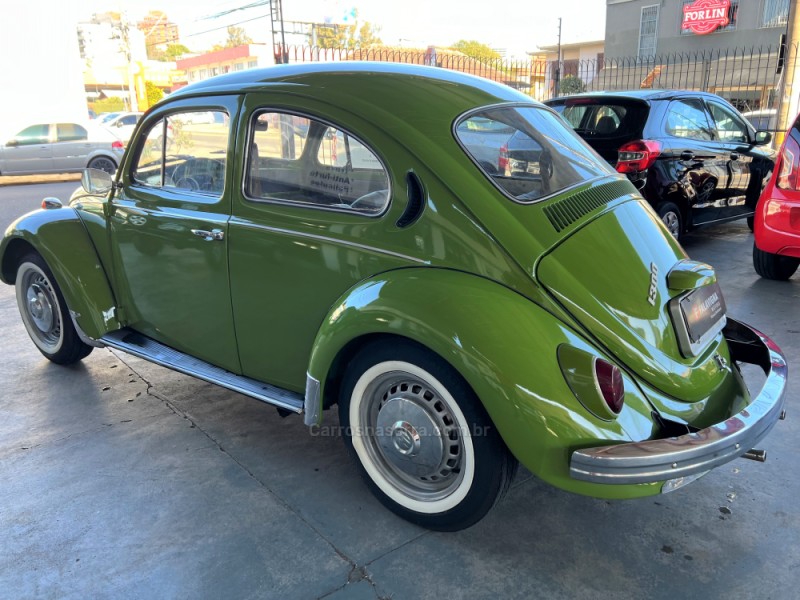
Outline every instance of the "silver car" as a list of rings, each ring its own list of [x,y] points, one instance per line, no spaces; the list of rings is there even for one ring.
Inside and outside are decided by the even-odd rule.
[[[32,124],[26,127],[0,145],[0,175],[14,175],[73,172],[79,172],[88,167],[99,169],[111,173],[115,172],[124,152],[124,144],[120,139],[101,127],[70,122]]]

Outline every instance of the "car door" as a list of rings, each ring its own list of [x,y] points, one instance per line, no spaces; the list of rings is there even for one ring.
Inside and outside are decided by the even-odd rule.
[[[8,174],[43,173],[52,171],[53,167],[51,136],[51,124],[37,124],[26,127],[5,143],[2,153],[3,163],[0,167],[0,173]]]
[[[78,171],[86,167],[87,157],[93,145],[88,140],[87,130],[81,125],[74,123],[57,123],[56,128],[56,138],[52,146],[53,160],[53,169],[60,172],[73,171]]]
[[[122,187],[116,193],[109,208],[111,239],[115,263],[115,278],[120,304],[131,327],[162,343],[235,373],[240,372],[231,305],[228,266],[228,227],[232,181],[232,141],[235,137],[230,129],[238,110],[238,96],[204,98],[199,108],[195,108],[197,101],[188,100],[170,105],[151,114],[141,136],[137,140],[122,175]],[[197,126],[189,124],[192,114],[200,109],[227,115],[219,123]]]
[[[708,114],[702,101],[695,98],[678,98],[670,101],[666,109],[664,125],[667,136],[662,153],[662,159],[668,162],[669,181],[675,183],[688,203],[690,224],[695,225],[711,222],[719,218],[719,206],[724,197],[727,178],[727,159],[723,148],[715,139],[715,134]]]
[[[724,150],[728,180],[725,190],[725,199],[720,205],[719,219],[735,218],[751,214],[754,210],[757,197],[752,199],[748,202],[748,191],[750,187],[753,156],[751,151],[753,147],[749,129],[743,120],[733,108],[715,100],[707,100],[707,105],[714,124],[718,142]]]
[[[410,264],[400,251],[391,251],[398,237],[395,221],[384,216],[390,201],[390,174],[372,145],[357,133],[329,123],[335,120],[307,117],[310,111],[274,109],[270,106],[298,105],[298,99],[275,95],[248,94],[244,111],[247,122],[247,138],[241,141],[240,152],[246,155],[242,189],[238,189],[230,226],[230,262],[234,313],[243,371],[245,375],[298,391],[303,390],[312,343],[328,311],[347,290],[371,275]],[[348,124],[357,120],[350,114]]]

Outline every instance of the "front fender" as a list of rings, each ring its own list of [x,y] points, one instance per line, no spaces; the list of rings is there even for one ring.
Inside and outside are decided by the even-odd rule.
[[[78,325],[89,337],[97,339],[105,333],[119,328],[113,293],[107,276],[98,257],[97,252],[78,214],[73,208],[65,207],[60,209],[38,210],[23,216],[9,226],[0,244],[0,279],[10,285],[14,284],[18,262],[31,248],[40,254],[49,266]]]
[[[557,348],[563,343],[610,360],[550,313],[524,297],[488,279],[456,271],[430,268],[411,268],[388,272],[361,283],[342,298],[327,315],[314,342],[308,375],[325,386],[338,355],[361,339],[377,335],[400,336],[416,341],[441,356],[462,375],[480,399],[510,450],[526,467],[541,478],[565,489],[596,496],[627,497],[658,493],[657,486],[622,486],[614,488],[573,480],[569,474],[569,459],[573,449],[590,446],[596,439],[610,442],[648,439],[654,431],[649,403],[634,381],[625,374],[626,397],[623,412],[615,420],[603,421],[585,409],[568,387],[557,358]]]

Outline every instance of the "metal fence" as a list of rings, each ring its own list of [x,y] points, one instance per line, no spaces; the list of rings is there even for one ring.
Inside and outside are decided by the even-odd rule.
[[[425,50],[380,47],[362,48],[318,48],[302,46],[290,46],[276,52],[276,62],[330,62],[362,60],[428,65],[471,74],[503,83],[539,100],[586,91],[640,89],[684,89],[708,91],[726,98],[742,112],[762,111],[778,114],[785,99],[796,96],[800,88],[800,73],[795,83],[793,74],[798,67],[798,44],[775,46],[725,49],[655,56],[650,58],[600,58],[588,60],[555,60],[553,56],[541,55],[523,61],[498,58],[474,58],[452,50],[432,47]],[[773,118],[765,129],[784,130],[786,125]]]

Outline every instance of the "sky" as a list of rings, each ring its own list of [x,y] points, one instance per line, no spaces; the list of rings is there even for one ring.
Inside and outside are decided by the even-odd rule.
[[[433,45],[447,46],[461,39],[476,40],[496,48],[508,49],[510,55],[524,57],[525,51],[535,51],[537,46],[556,44],[558,31],[558,18],[562,17],[562,43],[603,39],[605,31],[605,0],[463,0],[283,0],[284,20],[320,22],[329,19],[340,22],[352,15],[353,8],[358,11],[359,21],[367,21],[380,28],[379,35],[385,44],[418,47]],[[178,24],[183,43],[193,50],[205,50],[225,39],[227,25],[239,23],[255,42],[271,42],[271,33],[268,6],[263,5],[235,11],[223,16],[211,16],[249,5],[262,3],[257,0],[117,0],[83,0],[76,3],[76,12],[81,19],[88,19],[93,12],[126,11],[134,21],[151,9],[163,10],[170,20]]]

